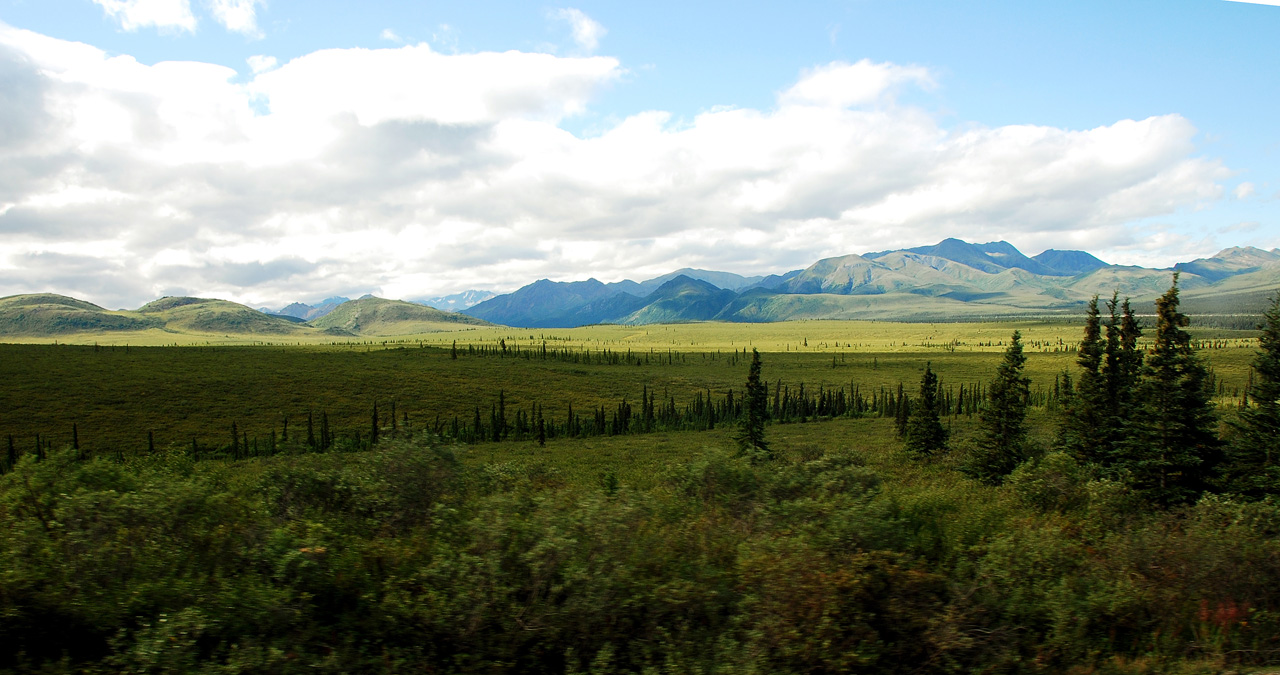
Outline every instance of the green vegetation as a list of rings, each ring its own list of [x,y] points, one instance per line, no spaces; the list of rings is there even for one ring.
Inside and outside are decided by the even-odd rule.
[[[311,322],[314,326],[337,334],[377,336],[425,333],[454,329],[460,324],[472,326],[489,326],[487,322],[467,316],[401,301],[388,300],[370,297],[344,303],[328,314]]]
[[[104,343],[156,345],[219,343],[250,344],[282,343],[321,343],[361,335],[370,336],[418,334],[490,325],[472,317],[403,302],[369,297],[343,304],[338,310],[310,324],[288,317],[266,314],[242,305],[222,300],[188,297],[165,297],[145,305],[135,311],[109,311],[87,302],[53,294],[33,294],[0,298],[0,337],[29,341],[71,341],[85,344]]]
[[[1273,483],[1241,484],[1239,475],[1274,475],[1277,455],[1251,441],[1275,423],[1280,306],[1274,306],[1260,344],[1232,331],[1188,335],[1172,291],[1148,343],[1123,302],[1079,325],[910,326],[816,322],[768,326],[603,327],[534,333],[482,326],[408,339],[298,347],[0,345],[0,466],[0,672],[904,672],[1210,673],[1280,664],[1280,508]],[[1225,424],[1228,471],[1196,484],[1198,499],[1170,498],[1128,463],[1155,428],[1149,387],[1158,382],[1205,402]],[[899,420],[945,435],[945,445],[914,453],[895,431]],[[1118,425],[1098,446],[1071,425],[1082,418]],[[994,456],[999,470],[974,475],[976,461]],[[1029,458],[1013,468],[995,447]]]
[[[1020,332],[1014,331],[1010,344],[991,384],[989,401],[982,409],[980,416],[984,434],[983,443],[972,452],[969,462],[961,468],[966,474],[989,484],[999,484],[1028,458],[1026,419],[1027,409],[1031,396],[1029,379],[1023,375],[1027,357],[1023,353]]]
[[[0,336],[30,336],[43,338],[81,333],[96,333],[130,331],[143,331],[158,327],[159,323],[149,319],[116,312],[110,312],[93,304],[67,297],[53,294],[34,294],[0,298]]]

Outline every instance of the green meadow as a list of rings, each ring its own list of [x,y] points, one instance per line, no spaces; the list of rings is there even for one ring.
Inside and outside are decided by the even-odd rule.
[[[1082,325],[1070,323],[905,324],[813,321],[782,324],[696,324],[540,330],[472,326],[418,335],[289,343],[196,335],[169,347],[119,333],[0,345],[0,437],[14,443],[0,487],[0,673],[410,673],[1025,673],[1121,674],[1263,672],[1280,661],[1280,506],[1216,493],[1173,508],[1151,504],[1122,480],[1053,450],[1063,413],[1056,391],[1064,371],[1074,374]],[[1023,333],[1031,388],[1027,461],[998,486],[972,479],[963,467],[984,444],[981,405],[1015,328]],[[1210,365],[1221,429],[1230,429],[1259,344],[1254,332],[1203,330],[1194,333],[1197,353]],[[949,442],[938,454],[912,454],[899,436],[891,406],[918,392],[926,365],[940,377]],[[764,433],[775,457],[758,463],[738,454],[736,420],[753,348],[760,350],[773,413]],[[491,436],[498,414],[507,433]]]
[[[869,396],[882,390],[915,389],[926,362],[940,375],[944,389],[979,386],[990,380],[1013,329],[1023,333],[1033,391],[1052,392],[1057,377],[1073,364],[1081,327],[1065,323],[912,324],[813,321],[782,324],[689,324],[641,327],[601,326],[551,331],[487,328],[433,333],[410,338],[349,341],[324,344],[193,344],[165,347],[117,343],[123,336],[83,336],[74,343],[0,344],[0,410],[0,439],[11,436],[20,449],[34,445],[36,435],[55,445],[71,444],[74,424],[77,443],[88,452],[133,452],[152,447],[229,445],[232,425],[263,447],[269,434],[300,433],[310,412],[315,427],[323,413],[337,432],[368,431],[375,403],[386,426],[394,404],[397,423],[420,429],[470,422],[478,409],[485,420],[501,394],[511,415],[537,404],[547,419],[564,419],[571,407],[580,412],[625,401],[635,404],[646,392],[682,408],[700,394],[718,398],[743,387],[749,350],[762,351],[765,378],[771,386],[811,392],[841,388]],[[1199,335],[1203,353],[1214,369],[1223,404],[1231,404],[1245,384],[1256,341],[1245,332],[1216,330]]]

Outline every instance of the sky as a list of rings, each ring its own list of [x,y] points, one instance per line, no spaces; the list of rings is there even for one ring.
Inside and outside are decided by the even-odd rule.
[[[0,0],[0,295],[53,291],[113,308],[133,308],[164,295],[197,295],[270,307],[340,295],[418,299],[476,289],[507,292],[538,279],[647,279],[684,267],[763,275],[802,268],[824,257],[933,244],[949,236],[972,242],[1008,241],[1030,256],[1050,248],[1086,250],[1111,263],[1166,267],[1235,246],[1280,247],[1280,0],[991,1],[631,2],[256,0]]]

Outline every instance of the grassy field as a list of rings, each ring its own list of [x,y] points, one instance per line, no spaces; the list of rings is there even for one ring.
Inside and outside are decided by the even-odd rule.
[[[778,458],[758,463],[737,456],[733,425],[636,433],[458,443],[427,430],[439,419],[486,417],[502,393],[509,417],[538,403],[551,419],[652,394],[680,405],[743,390],[752,346],[761,349],[769,388],[916,392],[926,363],[939,374],[945,393],[990,381],[1014,327],[1026,335],[1032,390],[1043,393],[1064,369],[1074,369],[1079,326],[1067,324],[908,324],[801,322],[779,325],[598,326],[562,332],[500,328],[332,344],[0,344],[0,442],[11,435],[23,457],[0,476],[0,672],[725,672],[921,672],[1221,673],[1275,665],[1280,622],[1276,502],[1246,503],[1220,493],[1168,511],[1060,452],[1026,462],[1000,486],[982,484],[961,470],[983,443],[978,415],[948,414],[949,448],[926,457],[907,452],[890,416],[869,415],[773,422],[764,434]],[[1246,334],[1221,332],[1196,335],[1220,385],[1227,418],[1257,349]],[[308,410],[342,433],[370,433],[375,402],[383,441],[366,451],[308,452],[300,443]],[[291,441],[275,453],[227,453],[232,428],[257,443],[281,433],[288,418]],[[1033,451],[1051,446],[1059,414],[1045,405],[1028,415]],[[47,446],[43,458],[29,456],[38,434]],[[75,425],[81,452],[68,450]]]
[[[141,346],[100,342],[95,346],[60,343],[0,345],[0,439],[11,435],[20,449],[34,447],[36,434],[57,446],[71,443],[74,424],[81,446],[90,452],[145,450],[151,431],[156,447],[229,444],[231,425],[254,440],[283,432],[286,418],[296,439],[310,410],[317,425],[323,412],[336,430],[368,431],[375,401],[387,426],[393,402],[400,423],[407,413],[411,429],[472,419],[477,409],[486,420],[501,391],[510,416],[537,403],[549,419],[564,419],[571,405],[577,412],[639,399],[645,390],[682,407],[699,395],[741,392],[747,369],[746,349],[760,348],[771,387],[860,390],[864,395],[900,385],[914,393],[926,362],[940,375],[944,390],[988,382],[1014,328],[1023,332],[1033,390],[1051,390],[1057,375],[1074,364],[1073,348],[1081,327],[1069,324],[904,324],[812,321],[781,324],[690,324],[642,327],[598,326],[568,330],[473,329],[385,340],[321,344]],[[1202,353],[1213,366],[1227,404],[1246,382],[1256,342],[1240,332],[1203,333]],[[543,348],[576,355],[575,360],[541,358]],[[459,357],[450,356],[456,341]]]

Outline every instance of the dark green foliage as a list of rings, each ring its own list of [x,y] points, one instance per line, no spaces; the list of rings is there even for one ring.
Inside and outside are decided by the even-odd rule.
[[[758,350],[753,349],[746,386],[746,391],[744,400],[745,414],[741,416],[737,440],[740,452],[754,461],[765,461],[774,457],[764,436],[764,429],[768,403],[766,387],[761,380],[761,370],[762,364]]]
[[[1214,479],[1221,459],[1220,443],[1216,434],[1216,414],[1206,385],[1209,375],[1207,369],[1194,352],[1190,336],[1185,329],[1189,321],[1178,309],[1178,276],[1175,272],[1172,286],[1156,303],[1157,321],[1154,343],[1147,359],[1144,379],[1141,389],[1141,424],[1136,430],[1136,438],[1128,451],[1114,463],[1116,468],[1127,475],[1132,484],[1154,502],[1167,505],[1191,502],[1199,496]]]
[[[891,673],[1017,672],[1247,672],[1279,661],[1272,645],[1280,629],[1280,510],[1271,502],[1244,504],[1212,497],[1176,513],[1135,513],[1114,484],[1094,481],[1072,458],[1057,453],[1020,468],[1009,483],[1034,509],[1009,511],[991,489],[908,466],[909,479],[867,466],[870,454],[810,452],[763,466],[713,450],[680,458],[651,489],[637,489],[608,469],[576,488],[545,466],[470,462],[425,437],[410,441],[385,438],[374,452],[271,457],[224,463],[196,462],[182,454],[77,462],[68,448],[39,463],[23,458],[0,482],[0,670],[20,672],[439,672],[466,673],[666,672]],[[892,444],[889,420],[850,420],[860,434]]]
[[[990,399],[979,415],[984,438],[961,469],[969,476],[990,484],[998,484],[1028,457],[1027,432],[1025,421],[1030,393],[1030,380],[1024,373],[1026,362],[1020,332],[1015,330],[1004,357],[990,386]]]
[[[1254,360],[1250,383],[1246,393],[1248,404],[1240,411],[1235,436],[1228,449],[1229,456],[1224,478],[1225,487],[1231,491],[1254,498],[1280,493],[1280,293],[1274,296],[1261,326],[1260,349]]]
[[[1120,303],[1116,295],[1107,304],[1109,319],[1106,328],[1106,341],[1101,371],[1103,386],[1103,405],[1099,428],[1093,432],[1101,462],[1105,466],[1113,464],[1132,451],[1131,445],[1137,441],[1134,426],[1138,413],[1143,361],[1143,355],[1137,345],[1141,334],[1141,326],[1133,313],[1128,298]]]
[[[906,439],[909,428],[912,404],[910,398],[905,393],[901,384],[899,384],[894,412],[895,420],[895,428],[899,438]]]
[[[913,455],[921,457],[930,456],[946,449],[949,432],[941,423],[939,416],[939,396],[937,375],[931,370],[931,363],[927,363],[921,381],[919,398],[911,405],[910,416],[907,424],[906,447]]]
[[[1059,432],[1059,445],[1082,462],[1101,464],[1109,459],[1105,446],[1098,442],[1097,430],[1104,428],[1106,386],[1102,375],[1103,351],[1102,332],[1097,295],[1088,304],[1084,333],[1078,348],[1077,362],[1081,371],[1076,383],[1076,390],[1065,410]]]

